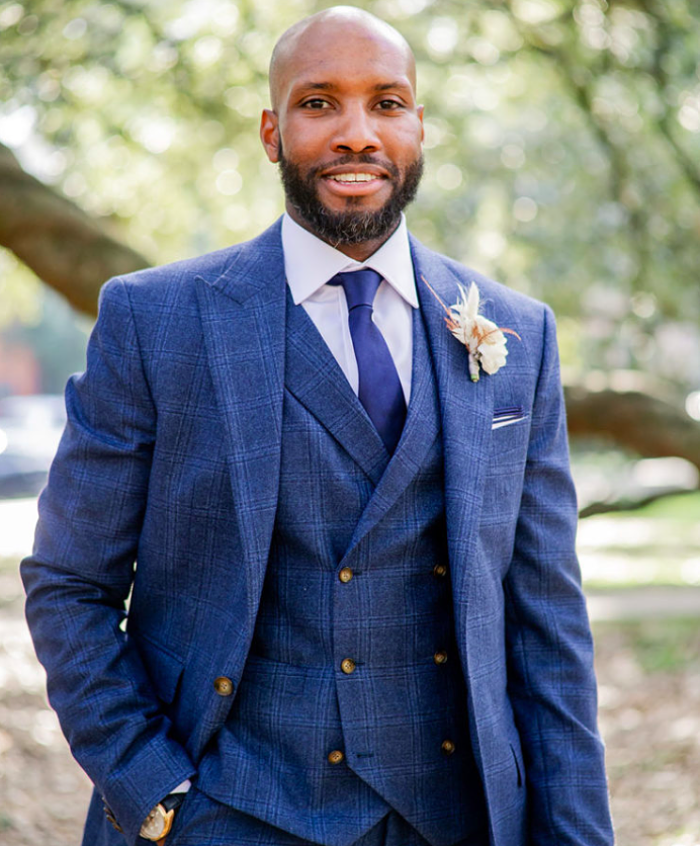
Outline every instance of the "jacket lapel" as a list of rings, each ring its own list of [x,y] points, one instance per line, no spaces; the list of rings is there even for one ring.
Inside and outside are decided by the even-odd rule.
[[[284,361],[285,292],[286,288],[279,223],[240,248],[222,275],[213,279],[197,278],[201,322],[212,380],[228,438],[227,456],[235,506],[234,514],[247,574],[246,587],[247,593],[248,629],[252,634],[268,557],[277,502],[280,459]]]
[[[248,575],[249,631],[253,631],[271,540],[278,495],[285,360],[285,335],[287,296],[279,223],[239,249],[224,273],[216,279],[198,278],[198,293],[205,344],[216,395],[223,414],[229,442],[229,467],[236,509],[235,515]],[[457,614],[467,595],[468,563],[475,559],[476,529],[482,500],[483,468],[489,449],[493,412],[492,378],[484,375],[477,384],[469,379],[466,350],[452,337],[445,325],[443,309],[422,280],[426,280],[448,306],[456,300],[459,280],[442,257],[432,253],[412,238],[411,243],[420,306],[434,365],[444,442],[445,470],[445,500],[448,542]],[[355,437],[349,430],[359,424],[346,414],[348,405],[358,401],[350,387],[332,376],[338,363],[328,361],[316,342],[308,358],[299,360],[300,344],[308,339],[308,325],[298,322],[308,316],[297,313],[290,321],[296,357],[292,379],[295,396],[336,436],[347,449]],[[349,548],[348,553],[397,500],[438,432],[423,431],[426,417],[418,412],[433,390],[431,368],[421,367],[414,372],[412,398],[404,434],[362,517]],[[352,456],[375,477],[386,456],[382,456],[378,446]]]
[[[489,453],[494,402],[492,377],[485,375],[475,384],[469,378],[467,351],[451,334],[445,324],[445,310],[425,284],[426,280],[448,307],[457,300],[459,279],[450,269],[445,259],[433,253],[411,237],[411,244],[419,298],[433,355],[442,422],[445,471],[445,508],[449,555],[451,567],[456,614],[461,617],[468,594],[466,581],[475,561],[476,531],[482,502],[483,470]]]
[[[436,387],[429,348],[419,309],[413,309],[413,352],[411,394],[406,420],[400,441],[361,517],[353,534],[346,556],[350,553],[396,502],[420,470],[426,455],[440,432],[440,415],[436,403]]]
[[[287,349],[285,369],[285,383],[287,388],[297,399],[328,431],[370,478],[374,485],[378,483],[387,464],[389,457],[381,439],[337,362],[302,305],[295,305],[289,291],[287,297]]]

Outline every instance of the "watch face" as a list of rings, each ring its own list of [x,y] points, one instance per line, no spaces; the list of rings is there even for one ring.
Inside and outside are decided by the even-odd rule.
[[[155,841],[161,838],[166,832],[166,813],[163,807],[159,804],[151,811],[141,827],[140,836],[149,840]]]

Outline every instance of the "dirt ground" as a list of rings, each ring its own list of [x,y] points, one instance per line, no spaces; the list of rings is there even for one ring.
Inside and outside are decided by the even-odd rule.
[[[700,619],[690,620],[648,620],[622,623],[608,622],[596,624],[601,727],[607,746],[607,757],[618,846],[700,846]],[[45,701],[43,672],[36,662],[22,615],[21,589],[14,564],[0,567],[0,845],[5,846],[78,846],[91,786],[70,755],[55,718]]]

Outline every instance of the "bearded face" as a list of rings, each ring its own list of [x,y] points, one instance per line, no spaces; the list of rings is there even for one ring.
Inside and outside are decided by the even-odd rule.
[[[325,175],[329,168],[327,164],[320,165],[304,170],[299,165],[288,159],[281,148],[279,154],[279,168],[287,200],[318,237],[336,246],[357,244],[386,238],[397,226],[402,211],[415,198],[423,171],[423,158],[420,154],[401,171],[395,164],[368,154],[346,155],[333,161],[333,171],[349,164],[356,173],[361,171],[361,165],[370,165],[387,174],[384,178],[391,181],[391,192],[382,205],[374,209],[364,208],[363,197],[350,196],[345,199],[345,208],[340,210],[330,208],[324,203],[319,191],[319,182],[330,177]]]

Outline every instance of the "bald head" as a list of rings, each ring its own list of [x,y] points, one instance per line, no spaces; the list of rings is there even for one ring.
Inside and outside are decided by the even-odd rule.
[[[325,10],[301,21],[282,34],[274,50],[270,70],[271,109],[263,109],[259,134],[269,160],[280,165],[289,216],[297,223],[360,261],[382,245],[399,223],[402,209],[414,198],[422,170],[423,107],[415,101],[415,59],[405,39],[389,25],[363,10],[344,5]]]
[[[405,71],[415,91],[416,83],[415,60],[411,49],[404,37],[390,25],[368,12],[351,6],[337,6],[319,12],[300,21],[284,32],[275,45],[271,59],[269,73],[270,99],[273,110],[277,110],[279,104],[300,60],[321,41],[340,37],[357,39],[380,45],[396,54],[398,60],[405,64]]]

